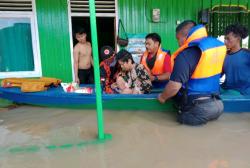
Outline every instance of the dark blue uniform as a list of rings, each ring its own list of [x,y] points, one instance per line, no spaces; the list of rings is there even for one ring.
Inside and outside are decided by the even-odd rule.
[[[212,95],[195,95],[195,97],[187,94],[185,99],[185,92],[179,92],[175,99],[179,108],[179,111],[177,119],[180,123],[191,125],[197,125],[204,124],[208,121],[216,119],[220,116],[223,110],[223,106],[222,102]],[[199,61],[201,54],[201,50],[197,47],[191,47],[186,49],[179,54],[175,60],[173,71],[170,77],[170,81],[180,82],[184,87],[191,77]]]

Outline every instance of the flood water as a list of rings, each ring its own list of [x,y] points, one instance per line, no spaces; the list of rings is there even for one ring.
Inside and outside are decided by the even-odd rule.
[[[219,120],[211,122],[203,126],[195,127],[186,126],[176,123],[174,113],[133,111],[104,111],[105,121],[105,131],[108,135],[112,135],[112,139],[107,139],[103,141],[97,139],[97,127],[95,110],[79,110],[48,108],[29,106],[22,106],[12,109],[0,108],[0,119],[4,120],[0,125],[0,168],[137,168],[141,167],[146,168],[250,168],[250,157],[250,113],[225,113]]]

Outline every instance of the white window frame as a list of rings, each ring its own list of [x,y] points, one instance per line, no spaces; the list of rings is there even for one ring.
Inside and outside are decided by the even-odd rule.
[[[33,12],[27,11],[22,12],[18,11],[0,11],[0,18],[18,18],[26,18],[30,19],[31,31],[32,40],[32,44],[34,63],[34,71],[22,71],[4,72],[0,72],[0,79],[14,77],[38,77],[42,76],[41,63],[39,43],[39,38],[38,33],[37,22],[35,13],[34,0],[32,0],[33,6]]]

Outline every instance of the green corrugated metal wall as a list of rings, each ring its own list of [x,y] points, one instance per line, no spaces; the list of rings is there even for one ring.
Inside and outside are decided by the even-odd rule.
[[[177,48],[177,43],[175,39],[175,33],[176,21],[179,20],[191,19],[196,20],[201,4],[199,0],[140,0],[118,0],[119,12],[119,17],[121,18],[128,33],[144,33],[155,32],[159,33],[162,38],[162,44],[163,48],[172,50]],[[150,18],[151,18],[151,12],[153,8],[160,8],[160,17],[161,23],[153,23]]]
[[[11,26],[4,28],[0,29],[0,61],[0,72],[22,71],[33,71],[34,69],[34,63],[32,49],[31,35],[30,24],[28,23],[16,23]]]
[[[119,16],[122,20],[128,33],[143,33],[156,32],[160,34],[162,38],[162,44],[163,48],[168,49],[172,52],[177,49],[178,45],[175,39],[175,33],[176,21],[178,20],[182,21],[186,19],[190,19],[198,21],[198,11],[221,3],[224,4],[236,4],[240,1],[240,4],[246,5],[250,3],[250,0],[212,0],[212,5],[210,0],[150,0],[118,0]],[[159,23],[153,23],[150,18],[151,18],[151,13],[153,8],[160,8],[161,22]]]
[[[36,0],[36,5],[38,25],[39,29],[40,47],[41,54],[42,72],[43,76],[54,77],[61,78],[64,82],[68,82],[72,81],[72,73],[71,62],[70,45],[69,32],[68,13],[67,0]]]

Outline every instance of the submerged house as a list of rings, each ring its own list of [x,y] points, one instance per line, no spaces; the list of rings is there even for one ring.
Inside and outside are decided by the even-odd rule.
[[[73,35],[74,28],[78,26],[82,26],[87,30],[88,40],[91,40],[89,12],[88,0],[0,0],[0,78],[13,77],[37,77],[44,76],[60,78],[65,82],[71,82],[73,79],[73,47],[75,43]],[[217,37],[223,35],[224,29],[227,25],[238,22],[250,28],[250,21],[249,10],[250,0],[150,0],[95,0],[96,10],[98,38],[98,46],[109,45],[115,48],[120,47],[117,43],[118,29],[118,23],[119,19],[123,22],[126,33],[134,34],[156,32],[160,34],[162,38],[162,47],[173,51],[177,49],[177,43],[175,39],[175,26],[185,19],[191,19],[201,23],[206,24],[210,35]],[[248,42],[244,42],[245,47],[249,47],[249,38]]]

